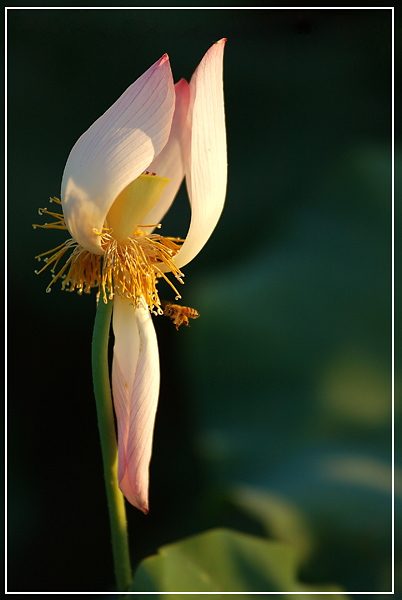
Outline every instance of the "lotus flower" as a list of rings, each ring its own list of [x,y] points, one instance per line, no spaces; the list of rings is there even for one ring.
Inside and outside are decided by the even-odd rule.
[[[159,392],[159,362],[157,341],[151,314],[162,314],[157,288],[158,278],[165,277],[179,298],[178,290],[168,277],[169,271],[181,284],[183,275],[181,269],[200,252],[214,229],[222,211],[226,192],[227,167],[222,75],[223,53],[226,39],[222,39],[210,48],[194,73],[189,84],[183,79],[174,86],[169,60],[166,54],[145,72],[79,139],[70,153],[63,175],[61,194],[62,215],[41,209],[57,219],[44,227],[67,228],[72,238],[56,249],[37,258],[53,253],[46,261],[55,269],[65,252],[72,250],[67,262],[54,277],[52,282],[63,276],[63,289],[88,292],[97,286],[101,302],[114,298],[113,325],[115,339],[112,372],[112,389],[118,428],[118,473],[120,489],[130,503],[144,512],[148,512],[149,465],[151,457],[154,424]],[[191,223],[185,240],[155,233],[176,195],[185,175],[191,208]]]

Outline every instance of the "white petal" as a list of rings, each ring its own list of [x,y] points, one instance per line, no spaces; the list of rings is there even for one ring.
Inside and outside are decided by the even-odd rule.
[[[115,341],[112,374],[113,394],[118,427],[119,464],[118,468],[120,489],[129,502],[144,512],[148,512],[149,467],[152,451],[153,432],[159,392],[159,359],[157,341],[151,316],[147,308],[134,308],[130,300],[116,296],[114,303],[113,325]]]
[[[186,173],[186,182],[192,210],[190,227],[185,241],[174,262],[180,267],[191,261],[203,247],[212,233],[220,217],[225,200],[227,180],[227,160],[222,71],[223,67],[223,53],[226,40],[222,39],[209,49],[196,70],[190,82],[190,102],[189,115],[191,119],[191,149],[189,167]]]
[[[101,231],[109,208],[121,191],[142,173],[166,145],[170,132],[175,100],[173,81],[168,57],[165,55],[132,84],[122,95],[79,139],[73,148],[67,161],[62,182],[61,198],[67,226],[72,236],[85,248],[91,252],[102,254],[99,237],[92,230]]]

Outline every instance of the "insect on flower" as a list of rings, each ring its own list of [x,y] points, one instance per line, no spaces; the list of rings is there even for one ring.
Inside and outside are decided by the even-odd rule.
[[[183,322],[186,326],[189,326],[188,318],[195,319],[200,316],[197,310],[193,308],[189,307],[183,306],[176,304],[165,303],[164,315],[170,317],[176,327],[177,331]]]
[[[101,303],[114,299],[113,312],[114,347],[112,371],[112,389],[118,432],[118,475],[120,488],[129,502],[144,512],[148,512],[148,486],[154,424],[159,394],[159,359],[157,339],[151,316],[164,314],[157,287],[161,277],[170,284],[177,300],[181,297],[175,283],[184,284],[182,270],[203,248],[218,222],[225,201],[227,174],[226,139],[222,73],[225,39],[221,39],[208,50],[188,83],[183,78],[174,84],[168,56],[164,55],[128,88],[122,95],[77,141],[70,153],[63,174],[60,200],[53,199],[63,213],[42,209],[53,221],[40,227],[69,231],[71,237],[55,249],[37,256],[47,264],[39,272],[50,267],[54,277],[47,289],[58,280],[62,282],[62,289],[87,293],[95,289]],[[161,221],[172,203],[185,176],[191,209],[191,222],[185,239],[160,234]],[[180,324],[198,316],[193,309],[171,305],[170,316],[178,328]]]

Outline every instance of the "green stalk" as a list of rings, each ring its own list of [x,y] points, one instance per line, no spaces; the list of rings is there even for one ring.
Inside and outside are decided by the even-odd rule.
[[[111,317],[113,305],[112,299],[106,305],[101,297],[99,301],[95,319],[92,343],[92,366],[94,391],[96,403],[106,489],[111,531],[114,568],[117,586],[117,590],[123,592],[128,590],[132,581],[128,541],[127,524],[124,497],[119,489],[117,473],[117,447],[114,418],[110,385],[108,359],[108,347]]]

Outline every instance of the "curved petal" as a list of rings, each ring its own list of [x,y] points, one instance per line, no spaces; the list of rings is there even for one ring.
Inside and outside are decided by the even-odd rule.
[[[171,179],[157,204],[151,209],[145,218],[144,225],[148,224],[155,225],[159,224],[170,207],[179,189],[184,177],[190,153],[190,128],[187,119],[190,100],[190,90],[189,85],[186,80],[182,79],[175,86],[175,94],[176,98],[174,115],[169,139],[166,145],[162,151],[147,169],[150,173],[154,173],[160,177],[165,177]],[[153,228],[144,228],[148,234],[152,232]]]
[[[205,244],[214,230],[222,211],[225,199],[227,179],[227,160],[222,71],[223,67],[223,55],[226,39],[222,39],[210,48],[197,68],[190,82],[190,102],[189,115],[191,119],[191,147],[189,165],[186,175],[186,181],[192,212],[189,230],[185,241],[174,262],[181,268],[195,257]]]
[[[159,359],[156,335],[150,314],[147,308],[139,307],[134,308],[130,300],[115,295],[114,305],[113,324],[115,339],[112,373],[112,381],[114,402],[118,428],[118,475],[120,489],[130,503],[144,512],[148,512],[149,465],[152,452],[153,431],[159,392]]]
[[[143,172],[165,146],[169,137],[175,102],[173,81],[168,56],[165,54],[124,92],[120,98],[78,139],[69,156],[63,175],[61,197],[66,224],[72,236],[87,250],[102,255],[99,236],[93,230],[101,231],[107,212],[120,192]]]

